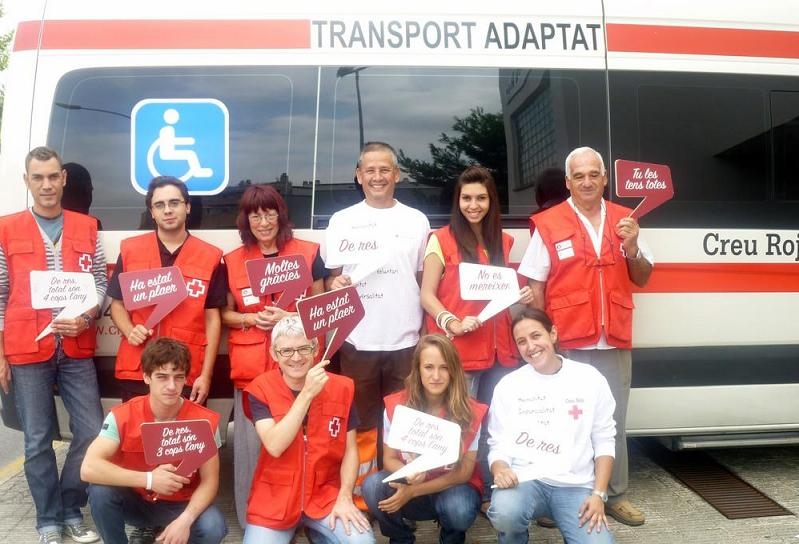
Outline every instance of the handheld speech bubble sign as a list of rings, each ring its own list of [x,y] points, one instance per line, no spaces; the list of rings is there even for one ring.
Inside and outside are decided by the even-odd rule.
[[[618,159],[614,162],[616,185],[616,194],[620,197],[643,197],[643,199],[631,213],[631,217],[638,219],[674,197],[674,191],[670,169],[667,165]]]
[[[344,288],[303,299],[297,302],[297,311],[302,322],[305,333],[308,338],[320,337],[330,331],[335,331],[332,336],[322,358],[324,361],[339,349],[349,334],[357,325],[365,315],[365,311],[355,286],[352,285]]]
[[[254,296],[260,297],[265,295],[282,291],[280,298],[273,305],[284,310],[294,301],[300,297],[313,282],[312,275],[304,258],[300,255],[281,256],[248,260],[244,263]]]
[[[458,424],[399,404],[395,409],[388,438],[386,443],[391,447],[400,451],[421,454],[416,458],[384,479],[384,483],[396,480],[414,474],[438,468],[457,462],[460,456],[460,449],[461,429]]]
[[[35,309],[63,308],[54,319],[65,319],[77,317],[98,305],[97,293],[93,275],[91,273],[51,271],[30,271],[31,306]],[[52,321],[40,332],[35,341],[39,340],[52,332]]]
[[[147,329],[151,329],[184,300],[188,295],[187,287],[180,269],[175,266],[125,272],[119,275],[119,282],[122,293],[124,306],[128,311],[144,307],[155,306],[144,324]]]
[[[488,300],[489,302],[477,317],[482,322],[502,311],[518,301],[520,297],[520,290],[516,271],[511,268],[476,264],[472,263],[459,263],[460,291],[462,300]]]
[[[217,447],[209,420],[187,420],[167,422],[147,422],[141,424],[142,443],[146,462],[150,465],[158,465],[169,463],[176,465],[176,473],[182,476],[188,477],[206,461],[214,456],[217,452]]]
[[[348,265],[356,265],[349,273],[352,284],[358,283],[381,267],[390,259],[393,245],[389,239],[380,236],[372,232],[359,232],[354,229],[339,231],[335,229],[327,229],[326,234],[326,262],[335,266]]]

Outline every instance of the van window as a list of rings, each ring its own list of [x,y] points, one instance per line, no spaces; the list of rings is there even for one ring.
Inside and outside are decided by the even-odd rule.
[[[217,195],[192,196],[191,228],[233,228],[238,200],[247,184],[273,183],[287,201],[295,227],[324,227],[332,213],[363,198],[353,177],[361,142],[380,139],[393,145],[398,153],[402,174],[396,198],[427,213],[434,225],[447,223],[456,176],[469,164],[482,163],[494,172],[507,227],[524,223],[534,207],[533,181],[541,169],[561,165],[570,148],[589,144],[607,154],[606,98],[603,72],[484,68],[347,66],[337,67],[263,66],[253,67],[106,68],[81,70],[65,74],[56,88],[47,144],[58,150],[67,162],[78,162],[90,172],[94,189],[90,212],[101,220],[104,228],[118,230],[148,229],[153,227],[142,196],[133,189],[130,179],[130,116],[135,104],[144,99],[214,98],[226,105],[230,115],[230,179],[228,188]]]
[[[65,162],[78,162],[90,172],[94,189],[90,212],[100,219],[105,229],[126,230],[152,228],[150,216],[144,206],[144,196],[136,192],[131,184],[130,119],[132,109],[141,100],[151,98],[216,98],[226,105],[230,115],[229,187],[219,195],[193,197],[190,228],[233,228],[238,200],[245,187],[252,183],[273,183],[284,187],[296,183],[309,197],[312,172],[317,69],[305,67],[273,67],[256,69],[202,68],[154,68],[94,69],[75,71],[64,76],[56,89],[47,144],[60,151]],[[310,198],[289,198],[292,219],[300,226],[309,224]]]
[[[674,199],[652,212],[644,221],[650,227],[692,227],[707,226],[745,228],[794,228],[799,209],[798,192],[789,172],[795,172],[796,150],[799,82],[788,78],[718,74],[627,72],[610,73],[611,126],[614,157],[665,164],[670,167],[675,189]]]

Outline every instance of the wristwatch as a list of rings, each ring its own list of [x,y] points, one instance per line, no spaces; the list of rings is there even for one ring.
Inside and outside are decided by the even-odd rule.
[[[626,256],[627,260],[632,261],[636,261],[641,259],[642,257],[641,249],[639,247],[638,249],[635,256],[630,256],[629,254]]]
[[[606,491],[601,491],[594,489],[592,492],[592,494],[597,496],[600,497],[604,504],[605,503],[606,503],[608,499],[608,495]]]

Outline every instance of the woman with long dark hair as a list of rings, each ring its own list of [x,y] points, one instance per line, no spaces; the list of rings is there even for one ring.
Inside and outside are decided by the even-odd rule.
[[[427,313],[427,332],[441,332],[452,338],[467,373],[470,393],[481,400],[490,402],[490,390],[484,396],[477,396],[482,373],[496,365],[502,368],[512,369],[519,365],[510,333],[510,315],[507,309],[481,323],[477,317],[487,303],[483,301],[462,300],[460,293],[459,265],[464,262],[505,267],[509,265],[509,255],[513,241],[512,237],[502,232],[499,200],[495,182],[488,168],[475,165],[464,170],[458,178],[454,193],[450,224],[431,233],[424,262],[421,290],[422,305]],[[532,302],[531,290],[526,286],[520,290],[520,300],[524,303]],[[491,390],[498,377],[489,385]]]

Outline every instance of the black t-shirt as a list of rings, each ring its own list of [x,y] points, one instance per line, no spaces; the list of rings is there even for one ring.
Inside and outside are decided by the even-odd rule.
[[[214,268],[209,284],[209,289],[204,306],[207,309],[224,307],[227,302],[227,293],[226,270],[222,262]],[[121,253],[116,262],[114,273],[108,283],[107,295],[112,298],[118,300],[122,300],[123,298],[119,281],[119,274],[124,272]],[[157,236],[159,253],[162,267],[166,267],[173,266],[179,254],[183,247],[183,244],[172,253],[167,249]]]

